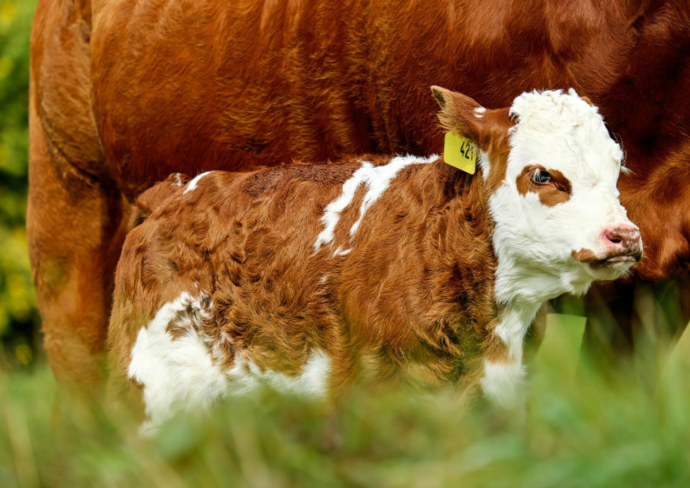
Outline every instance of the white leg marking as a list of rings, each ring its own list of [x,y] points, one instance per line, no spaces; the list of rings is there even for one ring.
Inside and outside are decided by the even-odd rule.
[[[482,388],[485,395],[496,404],[504,407],[518,405],[523,395],[523,389],[526,372],[525,368],[522,364],[513,361],[504,363],[494,363],[484,360],[484,376],[481,381]]]
[[[493,331],[508,348],[508,356],[505,361],[497,362],[484,361],[484,376],[481,381],[482,388],[486,396],[500,406],[510,406],[518,405],[524,397],[523,393],[526,370],[522,363],[523,339],[541,304],[532,304],[520,309],[511,309],[500,315],[500,323]]]
[[[195,189],[199,181],[205,176],[211,173],[213,171],[207,171],[209,172],[205,172],[198,175],[189,182],[186,189],[184,190],[183,194],[185,194]]]
[[[375,167],[370,163],[364,161],[361,168],[355,172],[349,180],[345,182],[340,197],[332,202],[325,208],[324,215],[321,220],[324,225],[324,230],[318,235],[314,245],[314,251],[318,252],[323,245],[333,242],[335,229],[340,219],[340,215],[345,208],[352,203],[356,191],[361,184],[366,184],[367,190],[360,207],[359,219],[353,225],[350,230],[351,243],[368,209],[380,198],[401,169],[411,164],[427,164],[439,158],[436,154],[426,158],[408,155],[394,158],[386,165]],[[334,255],[345,255],[351,251],[338,249]]]

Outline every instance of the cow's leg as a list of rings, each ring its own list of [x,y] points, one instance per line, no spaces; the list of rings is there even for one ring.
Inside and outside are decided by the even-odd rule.
[[[31,264],[42,318],[46,349],[55,374],[60,380],[70,379],[88,389],[96,385],[100,372],[98,357],[103,348],[110,306],[114,271],[124,235],[122,198],[117,190],[107,187],[94,178],[77,169],[52,147],[43,130],[37,113],[32,106],[30,125],[31,135],[27,226]]]
[[[583,342],[583,354],[588,362],[590,362],[602,372],[611,371],[615,369],[630,358],[633,350],[632,325],[632,301],[634,288],[632,284],[615,282],[595,284],[584,299],[584,310],[587,318],[587,322]]]
[[[652,283],[638,280],[634,283],[609,283],[595,285],[586,298],[587,325],[582,353],[603,372],[615,372],[621,368],[627,369],[632,365],[636,366],[636,372],[644,382],[653,384],[671,349],[684,330],[690,318],[690,276],[684,275],[676,279],[658,283]]]
[[[633,298],[633,312],[632,333],[635,353],[634,357],[637,368],[637,373],[650,383],[654,384],[659,376],[673,348],[685,329],[690,318],[690,277],[683,275],[676,279],[655,283],[638,281],[635,286]]]

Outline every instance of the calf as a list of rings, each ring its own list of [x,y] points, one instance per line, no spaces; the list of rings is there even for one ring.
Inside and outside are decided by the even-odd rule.
[[[190,180],[177,174],[141,195],[117,270],[114,303],[109,332],[113,384],[139,386],[148,416],[156,424],[176,406],[194,409],[222,396],[247,392],[261,384],[313,396],[336,395],[354,381],[416,380],[428,384],[455,384],[468,392],[481,386],[485,394],[500,404],[516,401],[523,378],[522,341],[541,304],[563,293],[583,294],[594,280],[619,279],[643,254],[638,228],[629,221],[615,189],[624,153],[610,137],[598,110],[575,94],[552,91],[527,93],[517,97],[510,108],[487,110],[466,96],[434,86],[433,93],[441,106],[440,120],[447,130],[471,140],[479,151],[477,175],[470,175],[445,163],[443,157],[364,157],[330,165],[290,165],[247,173],[209,172]]]

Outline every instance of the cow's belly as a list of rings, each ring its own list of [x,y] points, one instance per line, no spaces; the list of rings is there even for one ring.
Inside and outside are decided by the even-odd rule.
[[[288,2],[273,2],[276,12],[265,12],[270,6],[261,2],[249,2],[240,10],[235,2],[200,0],[195,2],[110,0],[95,7],[92,40],[92,81],[93,109],[107,162],[124,193],[131,197],[173,173],[180,172],[192,176],[210,169],[235,171],[290,162],[292,158],[308,161],[325,161],[341,155],[372,152],[369,124],[359,104],[364,102],[353,90],[358,80],[344,75],[348,63],[333,45],[316,42],[315,46],[305,46],[301,35],[285,26],[294,16],[285,10]],[[324,17],[331,31],[342,31],[342,17],[333,15]],[[427,116],[433,121],[433,110]]]

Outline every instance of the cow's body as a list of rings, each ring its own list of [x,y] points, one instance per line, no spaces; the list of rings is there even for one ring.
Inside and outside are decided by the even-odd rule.
[[[453,384],[465,393],[480,385],[499,404],[516,401],[524,374],[523,338],[542,303],[565,292],[584,293],[593,281],[619,278],[642,255],[639,234],[618,202],[616,187],[623,152],[609,137],[597,110],[576,96],[553,92],[523,95],[507,110],[487,110],[466,97],[436,88],[445,127],[472,139],[480,151],[478,174],[472,176],[448,165],[438,156],[364,157],[331,165],[292,165],[246,173],[208,172],[191,179],[176,174],[141,195],[119,264],[109,336],[114,382],[140,386],[147,411],[154,424],[163,419],[174,405],[193,408],[225,395],[245,392],[262,383],[290,391],[320,396],[336,394],[360,378],[376,382],[406,380],[435,385]]]
[[[310,162],[364,152],[429,154],[440,151],[442,138],[433,129],[433,104],[427,95],[428,86],[436,83],[458,89],[490,107],[506,106],[521,91],[533,88],[574,87],[598,104],[612,130],[623,142],[632,176],[620,178],[621,199],[644,233],[647,255],[636,272],[644,279],[659,281],[685,272],[690,251],[688,240],[690,97],[690,68],[686,54],[690,39],[689,5],[682,1],[623,1],[596,6],[587,1],[521,0],[324,2],[318,1],[244,2],[155,0],[40,1],[32,41],[31,177],[29,232],[32,260],[46,332],[46,341],[55,369],[83,373],[90,355],[101,349],[109,306],[108,293],[111,273],[123,235],[121,193],[130,198],[174,171],[193,175],[209,169],[241,170],[258,165],[274,165],[296,158]]]

